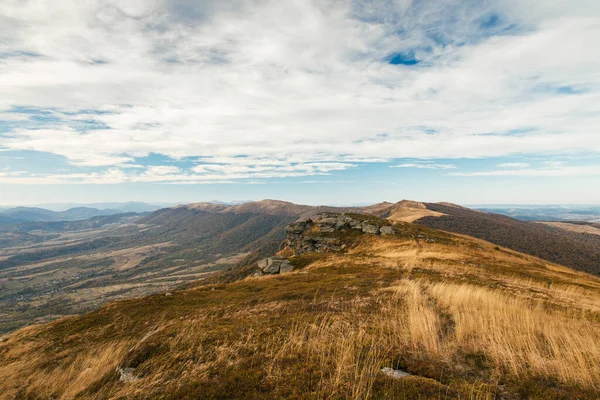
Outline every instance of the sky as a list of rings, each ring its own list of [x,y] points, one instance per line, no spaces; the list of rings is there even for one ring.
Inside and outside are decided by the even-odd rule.
[[[407,199],[475,204],[599,204],[600,196],[600,2],[596,0],[379,0],[363,1],[321,0],[222,0],[3,0],[0,5],[0,205],[114,201],[183,202],[273,198],[310,204],[358,204]]]

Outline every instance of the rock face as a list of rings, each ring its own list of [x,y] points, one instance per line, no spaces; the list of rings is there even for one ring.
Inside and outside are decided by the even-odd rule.
[[[278,254],[289,256],[314,252],[318,253],[341,252],[360,242],[361,235],[393,235],[397,233],[395,228],[388,221],[372,216],[353,214],[320,213],[317,219],[300,220],[287,226],[285,230],[286,239],[282,243]],[[267,274],[282,274],[292,272],[293,268],[289,260],[284,257],[279,256],[262,259],[258,263],[259,272],[254,275],[259,276]]]
[[[321,213],[316,220],[303,220],[286,226],[286,239],[281,246],[281,250],[291,248],[294,254],[300,254],[310,252],[317,252],[322,253],[344,251],[350,244],[348,239],[356,241],[356,233],[362,233],[372,235],[392,235],[396,232],[389,222],[377,218],[364,215]]]
[[[293,268],[289,261],[281,257],[271,257],[258,261],[258,267],[262,272],[264,274],[279,274],[291,272]]]

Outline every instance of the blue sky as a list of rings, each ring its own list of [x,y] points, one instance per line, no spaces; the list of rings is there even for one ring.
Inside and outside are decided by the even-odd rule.
[[[0,204],[118,201],[181,202],[274,198],[312,204],[355,204],[404,199],[473,203],[600,203],[600,58],[596,50],[600,42],[600,2],[588,0],[550,2],[545,0],[437,1],[241,1],[143,0],[37,1],[6,0],[0,6]]]

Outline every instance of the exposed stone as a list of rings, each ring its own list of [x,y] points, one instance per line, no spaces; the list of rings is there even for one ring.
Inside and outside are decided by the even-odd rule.
[[[258,262],[258,268],[265,274],[276,274],[290,272],[293,268],[288,260],[284,259],[280,257],[269,257]]]
[[[319,228],[319,231],[322,232],[327,233],[336,231],[338,224],[339,221],[335,218],[324,218],[322,219],[321,219],[316,222]]]
[[[282,274],[289,273],[293,271],[293,266],[288,262],[290,261],[286,261],[286,262],[281,264],[279,273]]]
[[[268,267],[269,263],[269,258],[264,258],[266,259],[259,260],[258,263],[258,267],[260,270],[264,270]]]
[[[286,239],[282,242],[279,254],[288,257],[310,252],[324,253],[329,252],[340,252],[357,243],[359,239],[354,235],[336,234],[346,230],[357,229],[367,234],[378,235],[391,235],[396,233],[395,229],[386,221],[373,217],[349,214],[321,213],[317,218],[298,221],[286,227]]]
[[[383,235],[391,235],[395,234],[395,231],[393,227],[389,226],[382,226],[380,229],[380,234]]]
[[[165,296],[169,297],[167,296],[172,296],[173,294],[169,292],[168,291],[165,295]]]
[[[396,379],[405,378],[410,376],[412,375],[408,373],[401,370],[398,370],[387,367],[385,367],[380,370],[385,374],[385,375]]]
[[[290,224],[285,228],[286,234],[296,234],[298,235],[303,233],[308,227],[312,226],[313,222],[309,218],[309,220],[300,221],[292,224]]]
[[[134,368],[124,368],[118,367],[117,366],[116,371],[119,375],[119,380],[122,382],[134,382],[138,380],[138,379],[139,378],[134,375]]]
[[[362,231],[363,233],[374,234],[378,234],[380,228],[376,225],[367,222],[363,222],[362,225]]]

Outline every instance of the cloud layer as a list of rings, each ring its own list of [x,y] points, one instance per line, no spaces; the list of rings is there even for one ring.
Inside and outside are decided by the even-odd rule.
[[[600,42],[600,2],[587,0],[565,2],[500,0],[483,2],[456,0],[432,1],[243,1],[201,2],[189,0],[55,0],[4,0],[0,9],[0,150],[44,152],[64,157],[76,172],[28,176],[0,173],[0,181],[13,183],[68,182],[112,183],[129,182],[206,183],[328,174],[364,163],[406,158],[417,159],[499,157],[518,154],[549,155],[600,153],[600,59],[596,50]],[[140,159],[156,154],[175,161],[175,165],[140,165]],[[417,168],[446,168],[417,162]],[[519,166],[505,166],[507,171],[523,173]],[[183,159],[190,165],[176,164]]]

